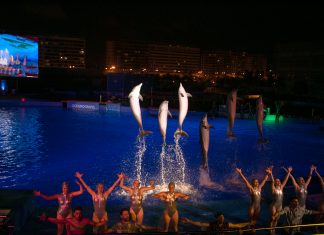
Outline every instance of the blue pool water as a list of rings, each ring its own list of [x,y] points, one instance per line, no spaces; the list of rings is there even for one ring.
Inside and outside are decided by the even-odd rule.
[[[216,200],[233,199],[231,206],[237,207],[233,201],[248,198],[246,188],[235,172],[235,167],[241,168],[249,180],[255,177],[262,179],[265,166],[274,165],[274,175],[283,179],[284,173],[281,166],[292,166],[294,176],[307,176],[311,164],[316,164],[320,172],[324,172],[324,132],[320,130],[318,123],[308,121],[283,119],[278,125],[271,121],[264,123],[264,132],[270,143],[266,145],[257,145],[258,134],[255,121],[236,119],[234,130],[238,139],[230,140],[226,138],[227,119],[223,118],[209,119],[209,123],[216,128],[210,131],[210,142],[209,157],[210,177],[219,187],[212,189],[200,187],[199,169],[201,162],[201,156],[199,140],[199,124],[203,113],[190,113],[184,122],[183,129],[188,132],[190,138],[182,138],[176,142],[172,136],[177,126],[177,118],[169,119],[167,133],[167,145],[162,154],[162,140],[159,130],[157,116],[153,116],[148,113],[143,113],[143,127],[154,132],[143,140],[137,140],[138,126],[130,111],[116,112],[90,112],[67,110],[57,107],[25,108],[7,107],[0,110],[0,188],[37,189],[48,195],[60,192],[62,181],[69,181],[72,190],[77,190],[74,174],[77,170],[84,173],[84,180],[94,189],[97,182],[103,182],[105,186],[110,186],[117,178],[116,173],[123,172],[128,176],[125,184],[130,184],[135,178],[139,178],[143,184],[148,184],[148,180],[155,179],[157,187],[156,192],[163,189],[170,180],[176,181],[179,190],[191,195],[191,200],[185,204],[192,211],[205,213],[221,207]],[[111,196],[108,203],[130,204],[124,193],[118,187]],[[91,206],[90,197],[86,193],[78,198],[76,202]],[[162,205],[155,199],[147,198],[147,206]]]

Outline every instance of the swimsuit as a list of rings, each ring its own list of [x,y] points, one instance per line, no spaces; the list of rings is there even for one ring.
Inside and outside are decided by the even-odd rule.
[[[107,198],[105,198],[103,194],[96,194],[93,198],[92,196],[94,210],[94,214],[100,219],[105,215],[106,211],[106,206]]]
[[[108,221],[108,215],[106,211],[106,206],[107,198],[102,194],[96,194],[96,195],[92,197],[94,210],[92,219],[94,223],[99,223],[103,221],[101,220]],[[106,225],[101,225],[103,226],[94,226],[93,229],[93,233],[96,234],[100,231],[104,231],[107,227]]]
[[[169,217],[171,218],[177,210],[176,205],[176,200],[175,193],[169,193],[168,191],[166,198],[166,207],[165,211],[167,212]]]
[[[142,202],[143,198],[141,194],[139,193],[139,189],[133,189],[133,193],[130,198],[131,200],[131,208],[134,212],[137,215],[140,211],[142,208]]]
[[[282,208],[283,196],[283,192],[281,188],[280,187],[276,187],[273,193],[273,200],[272,204],[275,208],[280,209]]]
[[[301,207],[305,207],[307,194],[308,193],[306,188],[304,186],[300,186],[298,190],[296,191],[296,195],[299,201]]]
[[[251,206],[255,208],[259,208],[260,207],[261,197],[261,190],[257,187],[255,188],[253,188],[251,194]]]
[[[65,218],[69,215],[72,215],[72,207],[71,209],[72,197],[71,198],[69,194],[63,194],[63,193],[59,195],[58,199],[59,207],[57,213],[58,214]]]

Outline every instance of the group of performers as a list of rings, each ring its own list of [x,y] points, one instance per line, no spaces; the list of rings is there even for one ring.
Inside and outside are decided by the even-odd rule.
[[[142,224],[144,215],[144,211],[142,205],[144,194],[147,191],[155,189],[154,181],[150,181],[150,186],[146,187],[140,187],[140,181],[134,180],[132,188],[124,185],[125,174],[122,173],[118,174],[118,178],[111,187],[104,191],[104,185],[98,182],[96,191],[90,188],[82,177],[84,175],[76,171],[75,176],[80,182],[76,181],[80,187],[79,191],[69,192],[69,187],[67,183],[63,181],[62,188],[62,193],[49,196],[45,195],[39,191],[34,191],[34,194],[48,200],[53,200],[58,199],[59,205],[56,218],[42,217],[43,220],[47,220],[57,224],[57,234],[63,234],[64,224],[66,228],[71,234],[81,234],[72,232],[80,226],[76,226],[73,216],[72,209],[72,198],[83,193],[83,186],[92,197],[94,211],[93,213],[92,220],[82,225],[93,224],[93,233],[96,234],[116,232],[116,231],[107,228],[108,216],[106,209],[106,203],[109,196],[119,182],[121,188],[125,190],[130,195],[131,205],[129,211],[132,221],[137,224],[141,228],[146,228]],[[153,197],[165,202],[166,206],[163,213],[164,225],[162,229],[158,228],[156,229],[166,232],[168,231],[170,222],[172,223],[174,232],[178,232],[178,220],[179,216],[175,201],[179,198],[186,200],[190,197],[183,193],[175,191],[175,182],[170,182],[168,186],[168,191],[164,191],[153,195]]]
[[[297,214],[296,211],[292,218],[287,218],[286,225],[296,225],[300,224],[303,215],[308,213],[309,214],[324,214],[324,201],[323,194],[321,200],[318,211],[310,211],[306,209],[306,201],[308,193],[307,190],[312,178],[313,172],[315,172],[319,179],[321,184],[322,189],[322,193],[324,194],[324,183],[323,179],[317,170],[316,166],[312,165],[310,168],[310,172],[306,181],[303,177],[298,177],[297,181],[291,173],[292,171],[292,167],[284,168],[287,173],[285,177],[282,182],[279,178],[274,179],[272,172],[272,167],[266,168],[265,172],[266,174],[259,185],[259,180],[254,178],[251,182],[248,181],[242,172],[242,169],[236,168],[237,173],[241,176],[249,190],[250,191],[251,201],[248,211],[249,221],[257,221],[260,215],[261,209],[261,191],[266,182],[269,177],[271,178],[271,182],[272,202],[270,205],[270,227],[275,227],[281,214],[285,214],[289,209],[283,209],[284,190],[283,190],[288,181],[289,177],[291,179],[293,184],[296,195],[295,199],[297,199],[298,203],[294,208],[300,208],[300,219],[296,218]],[[271,230],[271,234],[274,234],[275,230]],[[299,231],[299,228],[298,228],[293,231]],[[298,224],[293,223],[298,221]]]
[[[62,185],[62,193],[48,196],[38,191],[34,191],[34,194],[48,200],[58,200],[59,206],[57,213],[56,218],[49,217],[42,215],[40,220],[46,220],[57,224],[57,235],[62,234],[65,226],[68,234],[85,234],[85,225],[93,225],[93,234],[98,234],[118,232],[125,233],[133,231],[139,231],[147,229],[152,229],[164,232],[168,232],[170,223],[174,232],[178,232],[178,227],[179,215],[175,201],[179,198],[189,200],[189,195],[175,191],[175,182],[170,182],[168,186],[168,191],[164,191],[154,194],[153,197],[165,202],[166,206],[163,212],[163,219],[164,223],[163,228],[153,227],[143,225],[144,212],[142,204],[144,195],[147,191],[155,189],[154,181],[150,181],[150,185],[146,187],[141,187],[138,180],[134,181],[132,187],[124,185],[125,174],[119,173],[117,179],[110,188],[104,191],[104,185],[100,183],[97,184],[96,190],[94,190],[84,181],[83,176],[80,172],[76,172],[75,177],[79,180],[76,181],[80,188],[78,191],[70,192],[69,185],[64,181]],[[216,228],[220,229],[224,225],[223,229],[236,228],[241,228],[248,225],[254,226],[260,215],[261,209],[261,191],[267,180],[270,176],[273,200],[270,206],[270,227],[276,227],[280,214],[284,214],[286,209],[282,207],[284,195],[283,190],[289,179],[290,178],[294,187],[298,201],[298,206],[307,212],[306,205],[307,189],[312,177],[314,171],[319,178],[324,194],[324,183],[323,179],[317,170],[316,166],[312,165],[310,169],[309,175],[306,181],[300,176],[296,181],[291,173],[293,167],[284,168],[287,173],[282,182],[277,178],[275,179],[272,173],[272,167],[268,167],[265,171],[265,175],[260,184],[256,178],[249,182],[240,168],[236,168],[237,173],[241,176],[250,192],[251,198],[251,203],[248,210],[249,222],[238,224],[224,223],[224,217],[223,212],[216,216],[216,219],[222,221],[221,226],[218,221]],[[121,222],[110,228],[107,227],[108,217],[106,206],[107,200],[109,196],[118,184],[121,188],[127,192],[130,198],[131,204],[130,208],[121,210],[120,214]],[[86,219],[82,217],[82,208],[77,208],[72,214],[72,198],[82,194],[83,192],[83,186],[92,197],[93,205],[93,213],[92,220]],[[213,223],[205,223],[193,221],[184,217],[181,221],[185,224],[190,224],[202,227],[208,227],[213,231]],[[322,200],[318,211],[311,211],[315,214],[321,214],[324,210],[324,200]],[[274,235],[274,229],[270,232]]]

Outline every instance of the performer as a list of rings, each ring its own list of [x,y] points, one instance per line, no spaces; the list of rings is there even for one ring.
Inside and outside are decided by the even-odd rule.
[[[262,188],[265,184],[266,180],[268,179],[268,175],[270,172],[270,168],[267,168],[266,171],[267,174],[264,177],[260,185],[259,182],[256,178],[252,179],[251,184],[249,182],[243,174],[241,169],[237,168],[236,169],[237,173],[241,176],[244,181],[250,192],[251,198],[251,202],[250,206],[248,210],[248,214],[250,222],[256,221],[259,217],[260,215],[261,205],[261,192]]]
[[[96,226],[93,222],[88,219],[83,217],[82,212],[82,207],[78,207],[74,209],[73,216],[72,218],[60,219],[55,218],[46,216],[46,214],[42,214],[40,217],[41,222],[42,221],[47,221],[52,223],[64,225],[62,224],[68,224],[69,226],[67,230],[67,234],[70,235],[81,235],[86,234],[86,227],[87,225],[91,225]],[[98,224],[96,225],[100,225],[102,224]]]
[[[95,225],[93,228],[93,233],[96,234],[104,232],[107,228],[108,215],[106,209],[106,204],[108,197],[117,185],[121,179],[122,178],[122,174],[118,174],[118,178],[110,188],[105,191],[104,192],[104,187],[102,183],[98,183],[97,186],[97,192],[93,191],[85,182],[82,177],[84,175],[79,172],[76,172],[75,175],[80,181],[85,188],[92,197],[93,204],[94,210],[92,219]],[[100,224],[100,226],[97,225]]]
[[[34,191],[34,195],[39,196],[45,199],[46,200],[58,200],[59,206],[56,217],[58,220],[62,220],[68,218],[72,218],[72,207],[71,209],[72,198],[76,196],[80,195],[83,193],[83,189],[82,185],[78,182],[76,181],[80,188],[79,191],[71,192],[69,192],[69,185],[67,182],[63,182],[62,185],[62,193],[60,194],[56,194],[49,196],[43,194],[39,191]],[[57,235],[62,235],[63,233],[64,228],[64,224],[60,223],[62,224],[57,224]],[[68,223],[67,225],[66,223],[66,230],[68,231],[69,227]]]
[[[309,176],[308,177],[306,183],[303,177],[298,177],[297,182],[291,173],[290,176],[290,177],[293,183],[296,194],[297,199],[298,197],[299,202],[299,206],[304,207],[306,207],[306,201],[308,192],[307,191],[308,186],[311,180],[313,171],[314,171],[315,167],[313,164],[310,168]]]
[[[275,227],[277,224],[278,220],[279,219],[275,216],[277,212],[281,211],[282,207],[283,199],[283,190],[285,186],[288,181],[291,170],[292,172],[292,167],[288,167],[286,176],[285,177],[282,183],[278,177],[275,181],[272,172],[272,168],[270,168],[271,185],[272,191],[273,200],[270,206],[270,225],[271,227]],[[271,234],[275,234],[275,230],[271,230]]]
[[[143,194],[148,191],[155,189],[154,181],[150,181],[150,186],[148,187],[140,187],[140,182],[136,179],[133,183],[133,187],[131,188],[124,185],[124,180],[126,176],[123,173],[120,183],[120,187],[128,192],[129,195],[131,200],[131,205],[130,209],[131,219],[132,221],[137,223],[138,224],[142,224],[144,215],[143,206],[142,208]]]
[[[174,182],[170,182],[168,186],[169,190],[170,191],[161,192],[153,195],[153,198],[154,197],[166,202],[166,207],[163,213],[164,224],[163,228],[163,232],[168,232],[170,221],[174,222],[173,223],[173,226],[174,232],[178,232],[178,222],[179,216],[178,211],[176,206],[176,202],[177,198],[181,198],[185,200],[189,200],[189,196],[180,192],[175,192],[175,184]]]

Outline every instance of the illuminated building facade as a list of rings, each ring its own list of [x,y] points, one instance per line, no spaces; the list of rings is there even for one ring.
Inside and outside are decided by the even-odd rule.
[[[148,67],[148,48],[147,44],[139,42],[130,43],[126,42],[114,41],[106,41],[106,66],[105,70],[112,72],[124,72],[139,73],[147,71]]]
[[[168,74],[181,76],[190,75],[197,77],[216,78],[233,77],[237,78],[244,77],[246,72],[250,72],[253,76],[257,76],[261,79],[267,79],[267,56],[255,54],[250,54],[246,52],[235,52],[226,50],[210,51],[202,51],[198,48],[167,44],[157,43],[140,43],[112,41],[107,41],[106,46],[106,66],[105,70],[107,73],[112,72],[120,72],[141,73],[156,74],[163,75]]]
[[[107,41],[106,46],[106,72],[125,72],[138,73],[161,74],[159,75],[168,74],[175,74],[180,76],[189,75],[199,70],[200,66],[200,49],[196,48],[186,47],[177,45],[149,43],[129,42]]]
[[[252,54],[245,52],[236,52],[224,50],[219,50],[217,51],[205,51],[201,53],[201,72],[207,77],[221,78],[228,77],[239,78],[243,78],[246,72],[251,72],[255,77],[255,75],[263,79],[267,79],[267,57],[263,55]]]
[[[154,73],[165,74],[175,74],[180,76],[187,75],[191,75],[199,70],[200,66],[200,49],[198,48],[184,47],[184,46],[165,44],[149,44],[149,66],[150,70]]]
[[[85,48],[86,43],[84,39],[75,38],[59,37],[47,37],[39,36],[39,68],[59,68],[82,69],[86,69],[85,56],[86,53]]]

